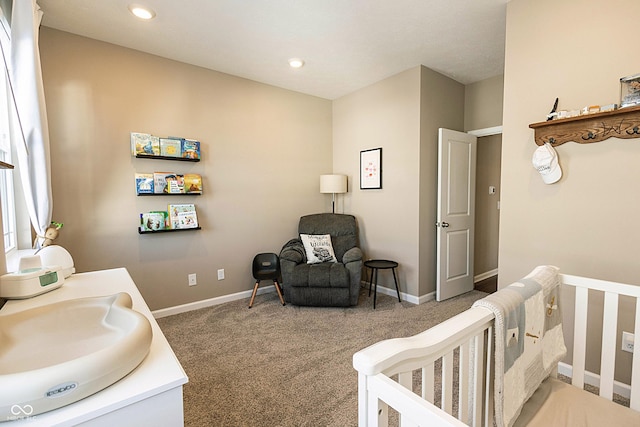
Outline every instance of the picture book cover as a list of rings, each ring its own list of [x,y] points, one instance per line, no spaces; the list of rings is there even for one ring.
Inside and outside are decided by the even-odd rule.
[[[180,174],[172,174],[165,177],[167,193],[172,194],[181,194],[185,192],[184,183],[184,176]]]
[[[175,229],[198,228],[198,223],[196,209],[194,204],[169,204],[168,206],[170,229]]]
[[[202,194],[202,178],[200,174],[184,174],[184,192],[188,194]]]
[[[159,138],[160,148],[160,153],[162,156],[175,157],[182,157],[182,140],[175,138]]]
[[[132,155],[160,155],[160,141],[159,137],[154,136],[150,134],[134,132],[131,132],[130,137],[131,141]]]
[[[166,227],[168,213],[164,211],[153,211],[149,212],[140,214],[141,221],[140,228],[141,231],[153,231],[164,230]]]
[[[168,211],[151,211],[148,213],[159,215],[163,216],[162,217],[161,225],[161,229],[165,229],[169,227]]]
[[[137,194],[145,194],[154,193],[154,175],[151,173],[135,173],[136,191]]]
[[[182,139],[182,157],[185,158],[196,159],[200,159],[200,142],[196,140],[186,139]]]
[[[159,194],[168,193],[167,184],[167,176],[170,180],[172,179],[176,179],[176,174],[172,172],[153,172],[154,180],[154,193]]]

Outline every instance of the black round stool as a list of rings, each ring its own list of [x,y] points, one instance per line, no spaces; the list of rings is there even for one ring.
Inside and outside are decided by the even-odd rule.
[[[394,280],[399,302],[401,302],[401,299],[395,270],[398,266],[398,262],[387,260],[378,259],[374,260],[369,260],[364,262],[364,266],[372,269],[369,285],[369,297],[371,293],[372,282],[373,284],[375,281],[373,309],[375,309],[377,290],[377,276],[378,270],[383,269],[392,269]]]

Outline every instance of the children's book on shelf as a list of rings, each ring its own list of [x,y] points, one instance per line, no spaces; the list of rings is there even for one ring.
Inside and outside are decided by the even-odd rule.
[[[200,159],[200,142],[196,140],[186,139],[182,139],[182,152],[181,156],[184,158],[195,159]]]
[[[136,191],[137,194],[145,194],[154,193],[154,175],[151,173],[135,173]]]
[[[195,206],[194,204],[169,204],[168,208],[170,229],[179,229],[196,228],[198,227],[198,223]]]
[[[190,173],[192,174],[184,174],[184,192],[188,194],[202,194],[202,178],[200,174],[196,174]]]
[[[173,157],[182,157],[182,139],[178,138],[159,138],[160,148],[160,153],[162,156]]]
[[[132,153],[134,155],[147,155],[151,156],[156,155],[160,155],[160,141],[159,137],[149,134],[145,133],[131,132],[130,136]]]
[[[172,194],[181,194],[185,192],[184,185],[184,175],[178,174],[172,174],[165,177],[167,193]]]
[[[141,221],[140,226],[140,231],[154,231],[163,230],[167,228],[168,212],[164,211],[153,211],[149,212],[140,214]]]
[[[175,172],[153,172],[154,180],[154,193],[159,194],[168,193],[167,184],[167,176],[171,180],[172,178],[175,179]]]

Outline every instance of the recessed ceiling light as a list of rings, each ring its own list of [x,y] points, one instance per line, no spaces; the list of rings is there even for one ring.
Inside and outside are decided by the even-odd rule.
[[[139,18],[144,20],[148,20],[153,19],[156,15],[155,11],[147,7],[141,5],[135,4],[131,4],[128,8],[132,14]]]
[[[303,67],[305,63],[302,59],[296,58],[292,58],[290,59],[289,60],[289,65],[293,68],[299,68]]]

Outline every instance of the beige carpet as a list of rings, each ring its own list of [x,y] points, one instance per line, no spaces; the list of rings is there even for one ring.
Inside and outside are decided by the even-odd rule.
[[[441,303],[433,301],[417,306],[379,293],[376,308],[372,310],[372,299],[363,288],[358,306],[350,308],[324,308],[281,306],[276,292],[257,296],[253,308],[248,310],[248,299],[159,319],[159,324],[189,377],[189,381],[184,388],[185,425],[190,427],[211,426],[333,426],[344,427],[357,425],[357,373],[352,366],[352,357],[355,352],[383,339],[416,334],[470,307],[474,301],[486,295],[478,290]]]

